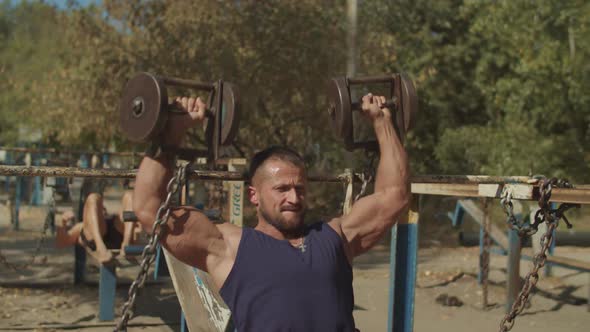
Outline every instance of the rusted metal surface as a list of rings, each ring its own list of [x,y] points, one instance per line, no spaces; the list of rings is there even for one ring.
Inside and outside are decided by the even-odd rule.
[[[135,178],[137,171],[132,169],[96,169],[72,167],[60,167],[38,166],[20,166],[0,165],[0,175],[24,177],[40,176],[43,177],[61,177],[65,178],[72,177],[107,178]]]
[[[214,83],[202,83],[194,81],[168,77],[160,77],[147,73],[139,73],[128,82],[123,91],[119,107],[119,119],[122,130],[129,139],[134,142],[157,142],[161,137],[161,133],[170,116],[181,115],[187,115],[186,111],[182,110],[174,103],[169,103],[167,86],[180,86],[209,92],[205,128],[205,140],[209,149],[209,158],[216,159],[219,154],[219,147],[230,145],[233,141],[237,133],[239,125],[239,112],[240,106],[239,97],[233,85],[221,80]],[[181,157],[186,159],[186,155]]]
[[[416,194],[437,195],[452,196],[463,197],[479,197],[477,184],[461,183],[414,183],[414,181],[411,185],[411,189],[412,193]]]
[[[390,108],[393,112],[392,120],[396,131],[403,142],[407,131],[409,131],[413,125],[418,109],[417,96],[415,88],[409,77],[403,74],[393,74],[395,75],[355,78],[338,77],[330,80],[328,86],[328,110],[331,120],[331,124],[336,134],[344,143],[346,149],[350,151],[361,148],[368,150],[378,150],[378,145],[375,139],[356,142],[354,138],[355,137],[353,119],[353,111],[361,111],[361,101],[352,101],[350,89],[351,85],[370,84],[381,83],[390,85],[390,95],[386,96],[386,102],[380,107],[385,108]]]
[[[163,129],[166,123],[169,113],[165,110],[168,105],[168,96],[166,88],[160,80],[155,76],[148,73],[139,73],[125,84],[119,106],[120,123],[122,131],[131,142],[147,142],[156,138]]]
[[[39,176],[43,177],[86,178],[134,178],[137,174],[137,169],[96,169],[72,167],[29,166],[20,166],[0,165],[0,175],[5,176],[21,176],[28,177]],[[217,180],[240,181],[247,181],[246,175],[241,172],[215,171],[204,170],[191,170],[188,177],[193,180]],[[336,182],[341,183],[346,181],[346,174],[336,175],[327,175],[319,174],[308,176],[308,181],[313,182]]]
[[[464,176],[435,175],[418,175],[411,178],[412,193],[417,194],[437,195],[467,197],[482,197],[501,198],[501,190],[494,196],[480,194],[479,184],[526,183],[532,179],[527,177]],[[134,178],[137,173],[137,169],[95,169],[71,167],[29,166],[20,166],[0,165],[0,175],[7,176],[16,176],[67,177],[116,178]],[[579,188],[553,188],[552,195],[550,201],[555,202],[566,202],[580,204],[590,204],[590,186],[581,184]],[[248,181],[247,176],[240,172],[201,170],[191,170],[189,176],[190,180],[211,180]],[[347,177],[344,173],[335,175],[327,174],[312,174],[307,177],[309,182],[347,183]],[[530,197],[517,197],[517,199],[532,200],[539,200],[538,184],[529,184],[532,188]],[[356,175],[355,182],[363,182]]]
[[[61,154],[59,153],[68,154],[77,154],[100,155],[123,156],[130,156],[134,157],[143,156],[144,152],[137,152],[123,151],[119,152],[99,151],[76,150],[68,149],[44,148],[36,148],[14,147],[4,147],[0,146],[0,151],[14,152],[27,153],[50,153]]]
[[[524,176],[497,176],[475,175],[430,175],[417,175],[412,177],[411,182],[414,183],[430,183],[475,184],[511,184],[515,183],[534,184],[538,182],[538,179]]]

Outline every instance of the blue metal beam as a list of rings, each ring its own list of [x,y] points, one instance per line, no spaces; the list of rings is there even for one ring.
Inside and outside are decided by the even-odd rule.
[[[114,318],[114,313],[115,297],[117,280],[115,266],[113,265],[101,265],[100,268],[99,293],[99,320],[104,321],[112,321]]]
[[[417,268],[418,234],[418,203],[419,197],[415,194],[413,201],[407,220],[402,220],[392,228],[390,267],[390,281],[388,323],[388,331],[403,332],[410,332],[413,330],[414,314],[414,303]]]

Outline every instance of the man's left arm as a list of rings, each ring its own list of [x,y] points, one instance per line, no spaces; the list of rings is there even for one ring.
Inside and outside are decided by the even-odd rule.
[[[350,213],[330,222],[334,228],[339,229],[346,243],[349,259],[364,253],[376,244],[382,237],[395,223],[400,214],[404,211],[410,201],[409,172],[407,155],[391,121],[392,115],[388,108],[381,109],[381,105],[385,103],[385,98],[381,96],[373,96],[369,94],[363,98],[363,111],[372,122],[379,145],[380,157],[376,175],[374,193],[358,200],[353,206]]]

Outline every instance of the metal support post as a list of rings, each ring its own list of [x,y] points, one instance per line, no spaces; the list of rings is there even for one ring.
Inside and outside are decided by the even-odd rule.
[[[419,216],[418,212],[419,200],[419,195],[413,195],[410,210],[392,229],[390,261],[390,289],[389,294],[388,331],[405,332],[409,332],[413,331],[414,301],[417,266],[418,236],[418,222]]]

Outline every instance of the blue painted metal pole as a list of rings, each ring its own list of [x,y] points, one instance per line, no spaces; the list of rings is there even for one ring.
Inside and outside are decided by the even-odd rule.
[[[33,191],[30,202],[32,206],[38,206],[40,205],[42,200],[41,183],[41,177],[38,176],[34,178]],[[38,155],[33,155],[33,164],[36,166],[40,166],[40,156]]]
[[[114,318],[114,307],[115,303],[116,283],[117,283],[115,265],[101,265],[100,268],[99,293],[99,320],[104,321],[112,321]]]
[[[479,285],[482,285],[483,279],[483,273],[482,269],[483,265],[483,256],[485,248],[484,247],[484,233],[485,231],[483,226],[480,226],[479,235],[479,263],[478,276],[477,280]],[[483,219],[482,222],[483,224]]]
[[[80,284],[85,282],[86,268],[86,252],[84,248],[77,244],[74,247],[75,253],[74,280],[74,284]],[[78,204],[79,204],[78,215],[78,222],[82,222],[83,210],[83,204],[85,198],[81,192],[80,197]],[[85,155],[80,155],[80,168],[88,168],[88,161]]]
[[[418,216],[419,196],[413,195],[410,211],[406,215],[401,218],[392,231],[390,265],[390,292],[388,322],[388,331],[403,332],[409,332],[413,331],[414,314],[414,303],[417,267],[418,235]]]
[[[4,192],[7,193],[11,192],[10,191],[10,186],[11,178],[10,176],[6,176],[5,179],[5,188]],[[6,161],[5,159],[6,165],[12,165],[12,155],[10,152],[6,152]]]
[[[509,312],[521,288],[520,281],[520,270],[521,248],[521,241],[517,231],[513,230],[508,231],[509,244],[507,272],[507,293],[506,312]]]
[[[15,187],[16,185],[15,192],[15,201],[13,226],[13,230],[18,231],[20,228],[19,214],[21,201],[22,191],[23,182],[23,178],[22,177],[18,177],[16,178]]]
[[[180,326],[180,332],[188,332],[186,321],[184,314],[184,313],[181,309]]]
[[[391,230],[390,255],[389,283],[389,301],[387,331],[393,331],[394,309],[394,298],[396,285],[395,281],[396,269],[397,245],[397,239],[398,229],[397,225],[394,225]]]
[[[458,228],[462,226],[465,210],[462,205],[458,202],[457,201],[455,209],[455,212],[452,219],[452,225],[454,228]]]

